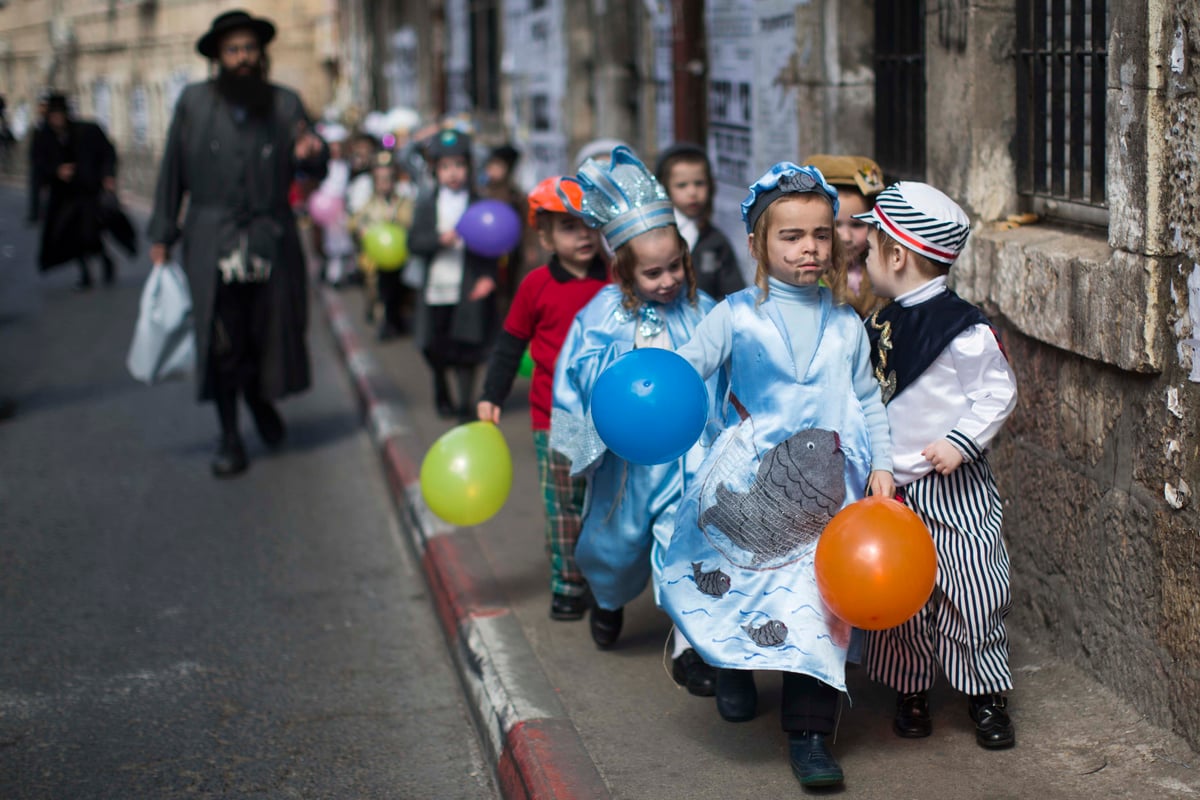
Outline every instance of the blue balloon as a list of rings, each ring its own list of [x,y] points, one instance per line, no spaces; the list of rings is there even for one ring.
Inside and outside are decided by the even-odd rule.
[[[680,457],[697,442],[707,421],[709,401],[706,385],[691,364],[672,351],[656,348],[643,348],[624,354],[607,367],[597,379],[591,397],[591,415],[599,436],[612,452],[631,463],[647,465],[668,463]]]
[[[521,220],[512,207],[502,201],[491,199],[482,199],[468,206],[455,228],[468,250],[484,257],[498,258],[511,252],[521,239]]]

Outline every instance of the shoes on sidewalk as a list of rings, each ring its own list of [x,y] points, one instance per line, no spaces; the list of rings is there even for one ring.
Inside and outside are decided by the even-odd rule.
[[[211,463],[212,474],[218,478],[230,478],[245,472],[248,467],[248,460],[241,438],[236,435],[222,437],[217,451]]]
[[[555,620],[564,621],[574,621],[582,619],[588,608],[588,595],[570,595],[555,593],[552,596],[550,612],[550,617]]]
[[[603,609],[597,605],[593,605],[589,619],[589,626],[591,635],[594,642],[600,649],[607,649],[613,646],[619,637],[623,623],[623,608],[612,610]]]
[[[912,693],[900,693],[897,698],[897,708],[893,723],[893,729],[896,735],[905,738],[922,738],[930,736],[932,732],[932,724],[928,701],[927,693],[923,691]]]
[[[828,749],[826,734],[805,731],[796,733],[789,733],[789,758],[792,771],[803,787],[808,788],[830,787],[841,785],[844,781],[843,770]]]
[[[712,696],[716,694],[717,671],[706,663],[693,648],[689,647],[673,660],[672,667],[672,677],[677,684],[686,688],[690,694],[703,697]]]
[[[982,747],[988,749],[1001,749],[1015,746],[1015,730],[1010,717],[1007,712],[1007,699],[1001,694],[970,696],[968,710],[971,720],[976,724],[976,741]]]
[[[718,669],[715,688],[717,709],[723,719],[729,722],[743,722],[752,720],[757,714],[757,690],[753,672],[749,670]]]

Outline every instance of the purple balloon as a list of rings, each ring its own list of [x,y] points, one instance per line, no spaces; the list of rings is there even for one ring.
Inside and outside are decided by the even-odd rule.
[[[521,222],[516,212],[507,204],[499,200],[485,199],[476,202],[469,206],[456,226],[456,230],[469,251],[485,257],[496,258],[510,253],[517,245],[521,236]]]

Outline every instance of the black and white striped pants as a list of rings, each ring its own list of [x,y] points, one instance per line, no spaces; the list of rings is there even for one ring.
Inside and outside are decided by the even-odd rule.
[[[936,587],[928,604],[910,620],[895,628],[869,633],[865,660],[872,678],[902,693],[928,690],[934,683],[939,665],[952,686],[969,695],[996,693],[1013,688],[1004,620],[1010,608],[1009,559],[1002,537],[1002,503],[986,459],[964,464],[947,477],[932,473],[902,488],[905,502],[929,527],[938,557]]]

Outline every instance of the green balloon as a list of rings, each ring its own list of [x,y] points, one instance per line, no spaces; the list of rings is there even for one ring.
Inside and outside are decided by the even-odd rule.
[[[518,373],[521,377],[531,377],[534,371],[534,364],[529,349],[527,348],[524,353],[520,362]]]
[[[396,224],[384,222],[373,225],[363,235],[363,247],[367,255],[378,269],[386,271],[397,270],[408,260],[407,234],[405,230]]]
[[[458,526],[478,525],[495,515],[505,503],[511,489],[513,468],[510,451],[499,428],[490,422],[477,421],[455,427],[436,440],[425,456],[420,469],[420,484],[423,497],[430,510],[445,521]]]

